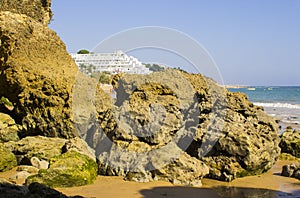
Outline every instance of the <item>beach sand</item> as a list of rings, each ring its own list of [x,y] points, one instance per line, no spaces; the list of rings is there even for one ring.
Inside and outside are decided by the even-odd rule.
[[[175,198],[180,197],[238,197],[236,198],[245,197],[300,197],[300,181],[297,179],[280,176],[281,170],[283,165],[293,163],[290,161],[285,161],[279,160],[270,171],[258,176],[250,176],[237,179],[229,183],[208,179],[203,179],[203,186],[200,188],[187,187],[174,185],[168,182],[160,182],[140,183],[125,181],[120,177],[110,177],[98,176],[98,177],[94,184],[82,187],[63,188],[56,189],[68,195],[79,195],[87,197],[96,197],[94,198],[107,197],[142,198],[161,198],[171,197]]]
[[[294,163],[292,162],[279,160],[270,171],[258,176],[251,176],[240,178],[228,183],[209,179],[203,179],[203,185],[201,188],[189,187],[174,185],[168,182],[158,181],[146,183],[140,183],[125,181],[120,177],[114,177],[98,176],[96,181],[93,184],[85,186],[68,188],[57,188],[55,189],[67,195],[72,196],[79,195],[90,198],[100,198],[104,197],[111,198],[163,198],[170,197],[174,198],[185,197],[191,198],[193,197],[197,198],[206,197],[234,197],[238,198],[243,197],[263,197],[261,198],[270,197],[300,197],[300,181],[296,179],[280,176],[282,165]],[[4,173],[0,173],[0,178],[8,178],[17,172],[15,169]],[[17,184],[22,184],[25,180],[17,180]]]

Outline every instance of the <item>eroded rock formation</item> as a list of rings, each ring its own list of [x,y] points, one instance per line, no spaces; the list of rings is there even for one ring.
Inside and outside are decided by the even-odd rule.
[[[78,69],[76,65],[67,52],[64,44],[56,34],[56,33],[40,23],[25,15],[15,14],[11,12],[0,12],[0,71],[0,95],[6,97],[14,104],[14,108],[10,114],[18,124],[23,125],[24,133],[22,136],[31,135],[41,135],[55,137],[71,138],[77,136],[72,123],[72,90]]]
[[[13,13],[19,14],[23,14],[28,16],[45,25],[49,24],[53,16],[53,14],[51,8],[51,0],[4,0],[0,0],[0,11],[9,11]]]
[[[196,180],[206,175],[211,178],[228,181],[242,176],[259,174],[270,169],[277,159],[280,152],[277,126],[274,120],[264,112],[262,108],[253,105],[243,93],[232,93],[220,87],[213,81],[201,75],[188,74],[173,70],[165,71],[144,76],[140,75],[121,75],[114,81],[117,94],[116,100],[109,105],[103,105],[104,93],[98,92],[100,100],[95,99],[96,107],[93,111],[94,122],[94,130],[88,130],[90,136],[86,136],[86,140],[96,151],[99,162],[99,173],[106,175],[120,175],[135,181],[150,181],[158,178],[176,182],[174,183]],[[191,180],[180,178],[177,172],[183,172],[189,161],[194,161],[193,164],[197,164],[203,168],[195,170]],[[209,169],[209,174],[207,174],[207,165]],[[190,185],[196,185],[191,182]]]

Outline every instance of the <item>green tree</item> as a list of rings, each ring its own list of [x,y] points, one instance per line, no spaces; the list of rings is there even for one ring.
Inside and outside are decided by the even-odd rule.
[[[82,49],[78,51],[77,54],[89,54],[90,52],[89,51],[85,49]]]

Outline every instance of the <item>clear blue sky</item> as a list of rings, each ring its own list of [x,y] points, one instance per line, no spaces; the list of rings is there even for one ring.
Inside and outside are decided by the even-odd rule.
[[[54,14],[54,19],[49,27],[56,31],[66,44],[69,52],[75,52],[83,48],[91,50],[100,42],[111,35],[126,29],[143,26],[161,26],[176,29],[185,33],[199,42],[209,51],[219,68],[225,84],[264,85],[300,85],[300,0],[175,0],[153,0],[149,1],[143,0],[115,0],[111,1],[97,0],[53,0],[52,7]]]

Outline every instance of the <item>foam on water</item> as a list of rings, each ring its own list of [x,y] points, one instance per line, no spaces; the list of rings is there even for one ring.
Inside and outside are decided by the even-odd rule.
[[[268,107],[281,108],[296,109],[300,109],[300,106],[298,105],[291,104],[287,103],[266,103],[258,102],[254,102],[255,105],[259,106]]]
[[[230,91],[237,92],[242,92],[248,95],[250,101],[252,101],[255,105],[264,107],[265,112],[269,115],[274,117],[276,120],[280,120],[279,124],[280,132],[282,132],[287,126],[291,126],[296,129],[300,129],[300,86],[295,86],[293,87],[254,87],[251,89],[245,88],[229,89]]]

